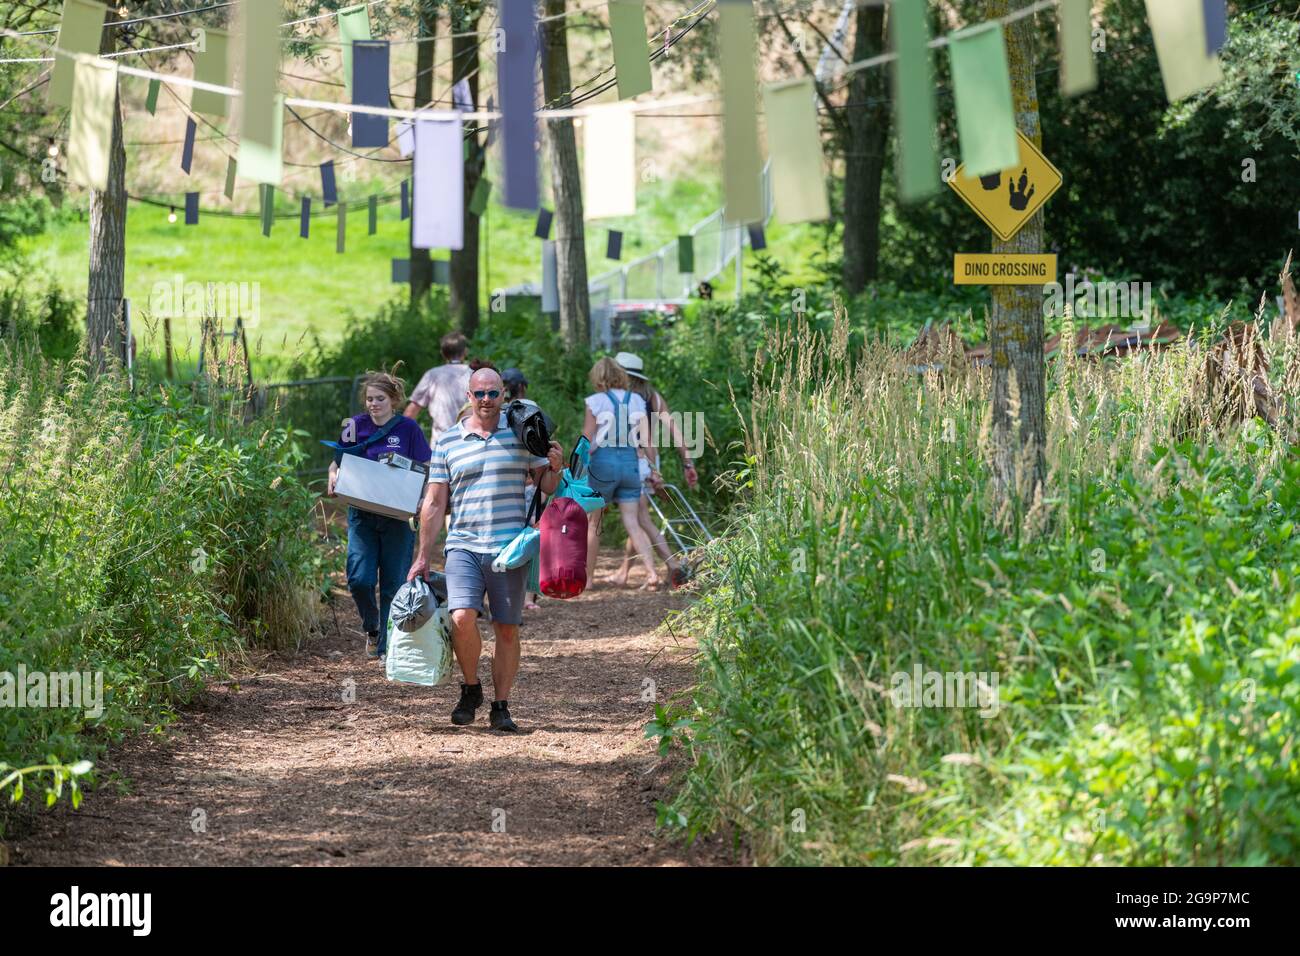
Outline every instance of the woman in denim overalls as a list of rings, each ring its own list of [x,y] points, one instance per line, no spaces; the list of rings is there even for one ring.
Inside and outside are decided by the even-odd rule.
[[[589,372],[589,379],[597,391],[587,398],[583,434],[592,446],[587,478],[589,485],[609,503],[617,504],[627,533],[646,569],[646,580],[641,590],[657,590],[660,583],[649,539],[639,524],[638,510],[641,493],[640,459],[646,458],[649,441],[645,400],[629,390],[627,375],[613,359],[606,357],[598,361]],[[599,545],[600,520],[604,509],[598,509],[589,515],[588,534],[588,579],[593,580]]]

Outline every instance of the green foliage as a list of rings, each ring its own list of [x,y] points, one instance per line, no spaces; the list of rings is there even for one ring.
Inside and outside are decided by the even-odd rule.
[[[227,656],[252,643],[283,649],[301,642],[314,621],[325,573],[308,535],[313,497],[293,476],[300,459],[285,428],[242,425],[239,406],[142,381],[133,396],[115,374],[88,381],[77,364],[51,362],[18,342],[0,347],[0,441],[15,451],[0,466],[0,673],[79,673],[102,682],[102,709],[72,706],[0,706],[0,760],[51,782],[56,795],[70,765],[96,757],[108,740],[167,720],[177,705],[190,700]]]
[[[1300,173],[1295,116],[1297,102],[1294,9],[1282,3],[1231,18],[1228,42],[1221,55],[1226,80],[1216,90],[1170,105],[1166,99],[1143,0],[1108,0],[1100,14],[1107,50],[1095,55],[1100,79],[1096,91],[1069,99],[1058,92],[1056,17],[1041,18],[1036,77],[1044,154],[1063,172],[1064,185],[1045,207],[1046,250],[1060,254],[1060,273],[1091,268],[1109,275],[1167,284],[1255,301],[1264,287],[1272,288],[1294,231],[1296,210],[1289,189]],[[886,174],[883,185],[889,204],[882,222],[882,267],[912,288],[938,288],[951,281],[952,253],[988,251],[989,231],[946,186],[931,201],[905,206],[894,204],[894,177]],[[946,57],[934,58],[942,92],[938,101],[938,156],[960,159]],[[1256,181],[1243,182],[1243,159],[1256,161]],[[967,17],[982,17],[978,4],[967,4]]]
[[[81,350],[81,309],[59,286],[51,284],[44,293],[32,301],[32,295],[17,286],[0,289],[0,342],[17,343],[29,341],[34,337],[43,355],[51,360],[65,360],[73,358]]]
[[[826,341],[801,328],[757,365],[735,521],[714,549],[702,599],[682,622],[701,639],[702,661],[688,724],[672,730],[691,758],[681,791],[660,820],[698,834],[725,825],[742,834],[764,863],[1201,865],[1295,863],[1300,857],[1300,758],[1293,745],[1300,718],[1300,536],[1300,460],[1286,443],[1256,422],[1222,438],[1175,437],[1198,359],[1182,349],[1115,367],[1054,363],[1049,370],[1049,490],[1033,512],[1001,517],[992,509],[982,425],[986,402],[979,379],[916,382],[900,372],[898,355],[878,348],[852,359],[843,322]],[[900,706],[891,692],[919,665],[926,673],[985,675],[997,706]],[[671,722],[657,716],[654,732],[665,734]]]
[[[10,261],[15,255],[17,240],[22,237],[38,235],[45,229],[52,213],[51,204],[45,196],[27,194],[0,202],[0,262]],[[0,167],[10,160],[0,157]],[[5,175],[5,170],[0,172],[0,176]]]

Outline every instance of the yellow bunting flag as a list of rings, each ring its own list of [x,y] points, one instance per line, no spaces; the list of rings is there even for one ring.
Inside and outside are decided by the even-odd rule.
[[[1063,95],[1074,96],[1090,91],[1097,86],[1097,72],[1091,49],[1091,0],[1061,0],[1059,17],[1060,87]]]
[[[54,61],[48,89],[48,102],[54,106],[70,107],[72,103],[76,61],[70,57],[61,55],[58,51],[98,55],[107,9],[104,4],[93,0],[65,0],[55,47]]]
[[[802,77],[795,80],[767,85],[763,91],[776,218],[784,223],[819,222],[830,218],[823,156],[816,112],[816,90],[812,77]]]
[[[243,152],[246,143],[251,143],[265,151],[275,146],[278,154],[277,125],[282,126],[282,105],[277,102],[276,97],[280,60],[280,3],[241,3],[239,7],[239,68],[242,73],[240,105],[240,138],[241,142],[240,173],[244,178],[254,179],[244,161]],[[273,182],[268,178],[255,180],[262,182]]]
[[[717,8],[719,60],[722,76],[724,145],[724,220],[730,223],[751,223],[763,219],[761,171],[755,98],[755,30],[752,0],[719,0]]]
[[[74,64],[74,84],[68,146],[68,176],[70,181],[97,190],[107,190],[118,74],[116,61],[103,59],[96,54],[79,53]]]
[[[1217,55],[1207,52],[1205,20],[1202,0],[1146,0],[1146,7],[1168,101],[1174,102],[1200,90],[1213,86],[1223,79]]]
[[[278,92],[273,98],[273,127],[270,143],[264,143],[245,137],[240,140],[235,169],[239,178],[259,183],[277,186],[281,184],[283,176],[283,129],[284,95]]]
[[[620,100],[630,98],[653,89],[646,29],[644,0],[610,0],[608,10],[613,47],[618,96]]]
[[[204,30],[203,39],[203,50],[194,54],[194,76],[196,80],[215,85],[231,86],[229,55],[229,35],[224,31],[213,28],[199,28]],[[196,88],[192,92],[191,109],[195,112],[216,116],[229,116],[229,103],[226,95]]]

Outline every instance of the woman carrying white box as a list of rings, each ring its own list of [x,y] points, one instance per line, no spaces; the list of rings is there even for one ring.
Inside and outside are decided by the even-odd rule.
[[[405,581],[413,557],[415,535],[406,520],[348,506],[347,579],[367,636],[366,651],[369,657],[382,657],[385,653],[389,611],[393,595]],[[362,382],[367,412],[346,420],[329,473],[328,496],[334,496],[343,454],[359,454],[375,462],[393,452],[423,466],[431,459],[431,449],[419,424],[395,411],[405,406],[404,382],[387,372],[369,372]],[[376,604],[375,589],[380,593]]]

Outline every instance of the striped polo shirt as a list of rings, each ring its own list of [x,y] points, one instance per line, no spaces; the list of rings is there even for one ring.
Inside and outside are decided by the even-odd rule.
[[[533,456],[511,430],[504,412],[499,417],[496,430],[487,440],[469,430],[464,421],[451,426],[439,436],[433,448],[429,468],[429,481],[449,485],[450,525],[444,550],[463,549],[478,553],[494,554],[511,541],[526,525],[525,485],[528,469],[549,464],[546,458]]]

